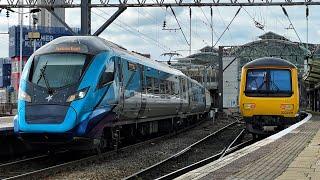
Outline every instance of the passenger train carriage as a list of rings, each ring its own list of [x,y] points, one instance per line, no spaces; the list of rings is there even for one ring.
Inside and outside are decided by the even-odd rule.
[[[18,102],[18,113],[14,120],[14,131],[21,138],[27,142],[35,143],[56,144],[91,142],[96,146],[103,148],[123,136],[133,136],[150,134],[168,130],[185,122],[206,117],[210,108],[211,102],[209,92],[197,82],[186,76],[181,72],[166,65],[128,51],[117,45],[98,37],[90,36],[73,36],[71,37],[62,37],[52,41],[39,49],[30,57],[25,66],[21,77]]]
[[[265,57],[250,62],[243,66],[241,76],[239,99],[240,111],[246,123],[247,129],[254,134],[269,134],[278,130],[280,130],[296,122],[298,117],[299,105],[298,71],[296,66],[286,60],[270,57]]]

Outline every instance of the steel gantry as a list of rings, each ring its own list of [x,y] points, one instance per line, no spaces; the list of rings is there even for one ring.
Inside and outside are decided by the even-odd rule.
[[[84,6],[88,6],[89,8],[96,7],[151,7],[181,6],[280,6],[303,5],[320,5],[320,0],[64,0],[62,4],[61,2],[58,3],[54,0],[0,0],[0,8],[32,8],[36,7],[41,8],[79,8]]]
[[[184,6],[188,7],[197,6],[195,7],[204,6],[283,6],[306,5],[320,5],[320,0],[65,0],[61,1],[51,0],[0,0],[0,9],[27,8],[45,8],[55,16],[65,27],[72,31],[70,27],[66,23],[61,21],[61,19],[57,18],[52,9],[55,8],[81,8],[81,34],[86,35],[92,34],[97,35],[101,34],[116,18],[129,7],[167,7]],[[114,7],[119,8],[97,31],[91,34],[91,8],[98,8],[101,7]]]

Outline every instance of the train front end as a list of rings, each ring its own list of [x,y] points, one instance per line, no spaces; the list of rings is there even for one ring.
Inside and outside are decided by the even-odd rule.
[[[101,88],[96,88],[99,83],[100,73],[108,62],[108,53],[102,49],[103,44],[99,44],[96,40],[95,45],[91,45],[92,39],[84,37],[65,37],[53,41],[34,53],[27,62],[24,68],[21,78],[18,99],[18,113],[14,120],[14,130],[17,135],[26,142],[33,143],[51,145],[81,143],[85,144],[98,136],[102,130],[98,131],[101,118],[107,116],[112,107],[107,105],[100,109],[95,108],[99,105],[100,100],[110,88],[112,82]]]
[[[255,134],[269,134],[282,129],[296,122],[298,116],[299,104],[298,72],[296,67],[288,61],[276,58],[260,58],[245,65],[242,69],[240,89],[240,96],[239,101],[240,107],[240,111],[246,123],[247,130]]]

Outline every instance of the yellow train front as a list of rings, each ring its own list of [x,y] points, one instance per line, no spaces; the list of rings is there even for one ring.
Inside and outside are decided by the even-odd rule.
[[[297,67],[288,61],[282,59],[270,57],[264,57],[252,61],[243,66],[241,76],[239,100],[240,111],[246,123],[247,130],[254,134],[270,134],[280,130],[296,122],[298,118],[299,104],[298,72]]]

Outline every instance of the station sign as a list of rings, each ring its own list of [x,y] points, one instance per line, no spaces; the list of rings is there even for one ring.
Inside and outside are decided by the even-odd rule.
[[[23,30],[22,49],[24,58],[25,57],[29,57],[33,52],[33,44],[35,44],[36,48],[37,49],[41,47],[47,43],[59,37],[64,36],[71,36],[72,34],[66,28],[62,27],[45,27],[39,26],[35,29],[31,26],[25,26],[24,25]],[[20,27],[18,26],[12,26],[9,30],[9,54],[10,58],[12,58],[20,55]],[[74,29],[75,32],[78,33],[80,32],[80,29]]]

